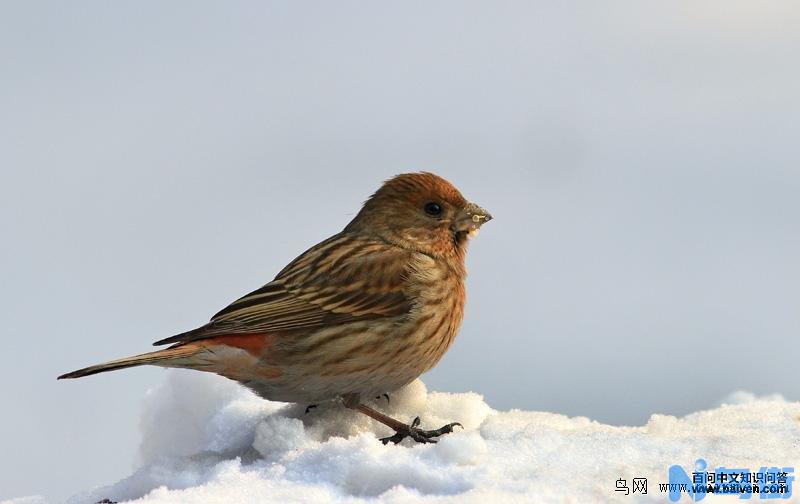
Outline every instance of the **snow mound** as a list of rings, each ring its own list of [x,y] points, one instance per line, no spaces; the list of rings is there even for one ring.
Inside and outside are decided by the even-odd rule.
[[[680,418],[654,414],[644,427],[622,427],[604,425],[583,417],[571,418],[553,413],[517,411],[499,412],[490,408],[480,395],[429,392],[420,380],[386,398],[374,400],[373,406],[399,419],[410,420],[419,414],[425,428],[435,428],[451,421],[460,421],[465,428],[442,438],[438,444],[418,445],[406,440],[398,446],[381,444],[376,438],[392,434],[386,427],[335,403],[323,404],[305,414],[305,406],[264,401],[234,383],[212,375],[173,371],[162,385],[147,394],[141,423],[143,439],[140,452],[140,469],[123,481],[74,496],[68,501],[73,504],[133,500],[144,503],[317,502],[447,502],[524,501],[549,502],[666,501],[667,494],[659,492],[658,483],[668,482],[668,467],[679,463],[690,475],[696,459],[703,458],[711,465],[757,469],[763,466],[800,466],[800,404],[775,396],[760,399],[743,392],[732,394],[724,405]],[[630,483],[633,477],[647,477],[649,494],[624,495],[615,491],[615,481],[621,477]]]

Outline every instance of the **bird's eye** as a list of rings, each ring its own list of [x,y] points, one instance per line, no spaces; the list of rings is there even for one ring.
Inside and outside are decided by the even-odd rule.
[[[438,203],[434,202],[429,202],[425,204],[424,209],[426,213],[432,216],[437,216],[441,215],[442,211],[442,207]]]

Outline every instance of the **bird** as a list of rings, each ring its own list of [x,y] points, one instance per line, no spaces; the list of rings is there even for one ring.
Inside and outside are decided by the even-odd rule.
[[[437,364],[456,338],[463,319],[465,300],[465,254],[469,241],[492,216],[486,210],[464,198],[453,184],[431,172],[403,173],[385,181],[341,232],[311,247],[285,266],[272,281],[236,300],[217,313],[203,326],[154,342],[167,348],[94,365],[58,376],[65,380],[143,365],[189,369],[214,373],[238,382],[266,400],[315,405],[320,402],[339,400],[344,407],[356,410],[389,427],[395,434],[380,440],[385,444],[409,438],[420,443],[432,443],[461,424],[455,421],[436,429],[422,430],[419,416],[407,424],[366,405],[365,400],[390,393],[408,384]]]

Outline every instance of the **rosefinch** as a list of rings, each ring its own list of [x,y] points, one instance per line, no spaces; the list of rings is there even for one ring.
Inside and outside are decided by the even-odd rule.
[[[212,317],[210,322],[196,329],[158,341],[154,345],[172,344],[165,349],[92,366],[58,377],[73,378],[145,364],[213,372],[239,382],[268,400],[313,404],[339,398],[347,405],[396,430],[393,436],[381,439],[384,443],[410,437],[419,442],[434,442],[437,436],[451,431],[456,422],[431,431],[418,429],[418,417],[409,426],[362,404],[362,400],[385,394],[404,386],[435,365],[453,342],[462,320],[464,303],[465,254],[468,238],[492,217],[487,211],[467,201],[451,183],[431,173],[402,174],[389,180],[367,200],[360,212],[341,232],[307,250],[283,269],[273,281],[237,300]]]

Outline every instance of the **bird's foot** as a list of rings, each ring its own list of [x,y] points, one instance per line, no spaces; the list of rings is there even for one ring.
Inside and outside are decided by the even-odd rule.
[[[434,430],[425,430],[417,428],[421,422],[420,418],[416,417],[410,425],[405,425],[397,430],[394,435],[379,439],[384,445],[390,442],[397,444],[407,437],[409,437],[415,441],[421,443],[436,443],[439,436],[453,432],[453,427],[458,426],[463,428],[463,425],[457,422],[450,423]]]
[[[308,406],[307,406],[305,410],[305,414],[307,414],[309,413],[311,409],[316,408],[319,406],[315,404],[313,404]]]

